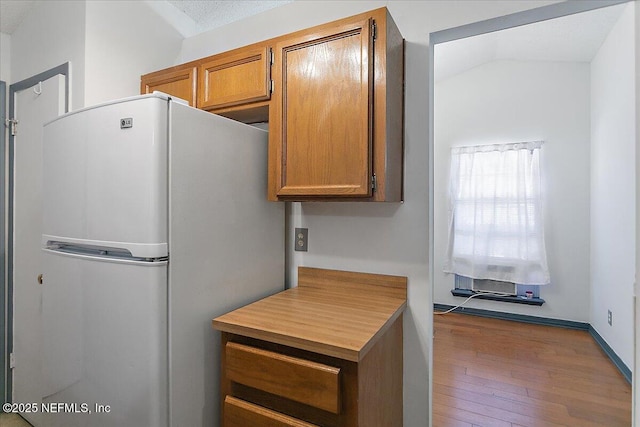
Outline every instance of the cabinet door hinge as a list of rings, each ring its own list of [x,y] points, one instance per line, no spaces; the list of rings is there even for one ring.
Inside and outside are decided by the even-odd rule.
[[[274,53],[273,49],[270,49],[270,64],[273,65],[275,61],[274,54]]]
[[[372,176],[371,183],[372,192],[374,192],[374,194],[377,190],[377,178],[375,172]]]
[[[376,40],[377,36],[377,26],[375,21],[372,21],[371,27],[372,37],[373,40]]]
[[[5,126],[9,128],[10,135],[13,136],[17,135],[17,126],[18,122],[19,121],[14,118],[12,119],[6,119],[5,122]]]
[[[271,80],[270,83],[270,90],[272,94],[274,91],[275,85],[274,80]]]

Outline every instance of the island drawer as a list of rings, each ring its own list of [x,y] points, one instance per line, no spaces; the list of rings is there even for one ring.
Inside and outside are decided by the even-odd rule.
[[[231,396],[226,396],[224,404],[224,427],[270,426],[271,427],[319,427],[315,424],[312,424],[289,416]]]
[[[226,357],[226,375],[229,380],[241,384],[336,414],[340,414],[340,368],[335,367],[234,342],[228,342],[225,347]]]

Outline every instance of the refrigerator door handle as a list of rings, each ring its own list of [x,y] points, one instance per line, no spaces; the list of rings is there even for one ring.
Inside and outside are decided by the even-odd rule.
[[[62,247],[69,247],[80,248],[92,253],[101,250],[114,253],[129,254],[130,257],[142,259],[153,259],[164,258],[168,256],[168,246],[166,242],[156,243],[142,243],[95,240],[82,239],[42,234],[42,248],[54,249],[58,249]]]
[[[92,255],[94,254],[72,251],[66,250],[62,248],[55,249],[47,248],[43,248],[42,251],[48,253],[69,257],[95,261],[133,265],[151,267],[164,266],[168,264],[168,258],[145,259],[110,256]]]

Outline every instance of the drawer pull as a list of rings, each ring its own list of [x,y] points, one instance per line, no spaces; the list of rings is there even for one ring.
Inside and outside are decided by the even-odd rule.
[[[341,369],[334,367],[232,342],[227,342],[226,347],[226,374],[229,380],[336,414],[340,413],[339,375]]]
[[[235,398],[231,396],[226,396],[224,404],[224,427],[237,427],[258,426],[281,427],[319,427],[303,421],[260,406]]]

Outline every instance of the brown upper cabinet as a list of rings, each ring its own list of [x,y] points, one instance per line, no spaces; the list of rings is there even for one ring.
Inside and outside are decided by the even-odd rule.
[[[190,106],[197,107],[197,68],[196,63],[192,62],[147,74],[141,77],[141,94],[151,93],[154,91],[160,91],[188,101]]]
[[[319,200],[328,201],[350,200],[398,202],[403,200],[404,40],[386,8],[382,8],[276,38],[197,61],[198,71],[198,107],[248,123],[269,121],[268,200],[299,201]]]
[[[372,156],[373,70],[374,24],[371,18],[347,20],[340,24],[334,24],[282,40],[275,45],[276,58],[274,74],[278,77],[273,99],[270,127],[270,145],[273,149],[270,160],[270,167],[275,193],[278,198],[291,197],[342,196],[357,197],[370,196],[372,191]]]
[[[386,8],[376,10],[284,36],[274,44],[274,76],[275,86],[270,108],[269,141],[269,200],[333,200],[402,201],[404,51],[403,39]]]
[[[203,61],[199,68],[199,109],[212,110],[260,101],[270,100],[271,90],[271,58],[270,49],[266,46],[254,45],[217,55]]]

